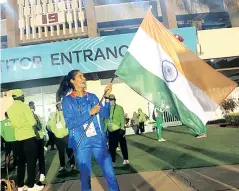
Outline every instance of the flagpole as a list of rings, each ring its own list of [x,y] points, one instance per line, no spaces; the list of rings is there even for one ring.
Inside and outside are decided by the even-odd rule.
[[[67,162],[68,164],[74,155],[74,153],[80,145],[83,139],[86,134],[87,130],[89,129],[90,125],[92,122],[95,115],[91,116],[91,117],[87,126],[84,130],[84,131],[81,136],[78,142],[77,143],[76,148],[75,146],[74,151],[68,160]],[[107,92],[108,91],[105,91],[98,104],[98,105],[102,104],[102,103]],[[110,82],[110,83],[114,83],[113,82],[116,76],[115,73]]]

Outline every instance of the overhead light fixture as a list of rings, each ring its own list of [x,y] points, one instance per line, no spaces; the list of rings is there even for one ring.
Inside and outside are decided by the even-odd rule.
[[[114,30],[116,29],[107,29],[103,31],[107,32],[116,31]]]
[[[139,27],[140,26],[137,26],[133,27],[128,28],[130,29],[138,29]]]

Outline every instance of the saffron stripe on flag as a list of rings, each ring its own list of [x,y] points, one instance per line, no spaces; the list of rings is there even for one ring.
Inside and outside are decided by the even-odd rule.
[[[220,104],[237,86],[237,84],[231,80],[215,70],[210,66],[203,60],[202,60],[190,50],[175,38],[173,34],[164,27],[153,15],[149,10],[145,16],[144,20],[140,26],[140,28],[146,32],[148,36],[155,40],[170,57],[180,73],[186,77],[189,81],[207,94],[215,103]]]

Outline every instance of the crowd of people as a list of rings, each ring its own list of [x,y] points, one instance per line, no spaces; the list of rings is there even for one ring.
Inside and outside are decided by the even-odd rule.
[[[112,83],[108,84],[105,89],[104,103],[100,103],[96,95],[85,91],[86,85],[86,80],[83,74],[78,70],[72,70],[62,81],[56,95],[57,99],[56,108],[56,112],[51,113],[45,127],[41,119],[36,113],[36,107],[34,102],[25,103],[24,92],[20,89],[16,89],[12,91],[13,103],[8,109],[5,115],[6,118],[1,122],[1,136],[5,142],[5,159],[9,158],[12,150],[13,152],[13,167],[17,169],[17,178],[16,183],[19,191],[37,191],[43,189],[46,175],[45,162],[45,153],[50,145],[50,150],[55,150],[54,145],[56,145],[59,157],[60,164],[59,173],[67,170],[67,163],[65,157],[66,152],[70,166],[70,170],[75,169],[75,159],[81,172],[80,175],[82,190],[85,191],[91,190],[90,180],[91,178],[91,156],[93,155],[100,166],[106,179],[109,189],[115,191],[120,190],[113,169],[116,165],[116,152],[119,146],[122,152],[123,159],[122,164],[125,165],[129,164],[129,158],[126,137],[126,128],[129,124],[129,120],[125,115],[123,107],[116,103],[116,99],[115,95],[111,94],[112,88]],[[136,134],[144,132],[145,115],[140,108],[134,121],[138,121]],[[24,181],[25,173],[25,166],[27,166],[27,182]],[[157,118],[157,124],[161,125],[160,116],[158,113]],[[159,140],[163,141],[162,137],[158,136]],[[158,131],[160,135],[160,127]],[[39,174],[38,178],[35,174]],[[38,168],[38,173],[35,172]]]

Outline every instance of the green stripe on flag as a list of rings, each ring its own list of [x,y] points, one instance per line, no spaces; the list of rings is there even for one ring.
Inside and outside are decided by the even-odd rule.
[[[122,62],[116,71],[116,75],[122,79],[126,84],[139,94],[151,102],[155,105],[161,107],[164,105],[169,106],[169,108],[162,108],[167,111],[176,117],[180,118],[181,122],[186,125],[191,129],[198,135],[205,131],[205,127],[200,119],[193,113],[187,108],[185,106],[177,97],[174,93],[172,93],[165,82],[147,70],[143,67],[141,65],[129,52],[127,52]]]

